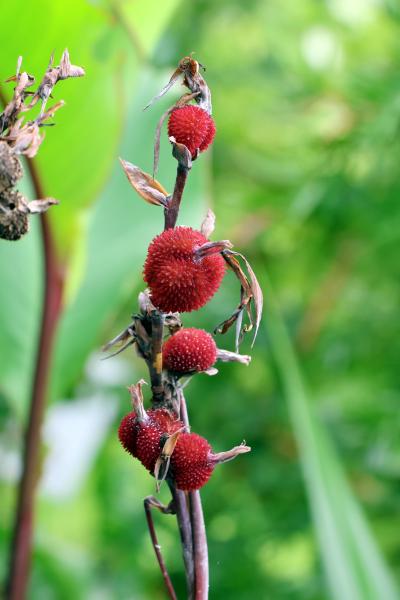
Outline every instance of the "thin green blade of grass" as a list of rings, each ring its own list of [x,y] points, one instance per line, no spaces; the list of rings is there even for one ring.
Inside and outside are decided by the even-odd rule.
[[[270,284],[265,279],[266,303],[264,325],[267,329],[272,351],[288,404],[293,427],[299,448],[306,489],[312,511],[316,533],[318,539],[331,597],[336,600],[375,600],[382,598],[386,600],[394,600],[400,597],[393,578],[374,539],[361,507],[352,492],[339,459],[323,426],[315,416],[292,343],[286,327],[274,300]]]

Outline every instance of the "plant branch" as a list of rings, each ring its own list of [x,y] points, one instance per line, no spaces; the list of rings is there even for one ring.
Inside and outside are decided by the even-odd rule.
[[[152,392],[154,402],[158,402],[163,399],[164,391],[162,380],[162,350],[163,336],[164,314],[157,310],[153,310],[151,314],[152,350],[151,367],[150,371]]]
[[[174,510],[169,506],[165,506],[152,496],[150,496],[144,499],[144,508],[149,531],[152,543],[169,596],[173,600],[178,600],[167,570],[161,551],[161,546],[159,545],[151,512],[151,508],[156,508],[165,514],[172,514]]]
[[[193,554],[195,582],[195,589],[194,600],[207,600],[208,596],[209,580],[208,550],[204,518],[202,507],[200,492],[197,490],[188,493],[190,512],[190,518],[192,531],[193,545]],[[186,402],[181,386],[178,390],[180,405],[180,418],[189,430],[189,423]]]
[[[188,506],[187,495],[182,490],[177,490],[174,484],[169,480],[167,480],[169,485],[176,514],[181,540],[183,557],[187,584],[188,596],[188,600],[194,600],[195,596],[195,573],[193,551],[193,547],[192,528]]]
[[[172,197],[168,207],[164,209],[164,215],[165,219],[164,230],[174,228],[176,224],[179,212],[182,195],[184,190],[188,174],[189,169],[178,162],[176,180],[174,189]]]
[[[34,514],[34,498],[39,475],[41,428],[44,413],[50,366],[55,330],[60,316],[63,284],[63,275],[61,267],[57,259],[55,245],[47,215],[41,213],[40,218],[42,248],[44,260],[44,288],[43,309],[33,382],[32,387],[30,409],[24,443],[23,470],[18,489],[17,507],[11,545],[10,563],[7,586],[7,597],[11,600],[25,599],[29,576]],[[45,195],[36,165],[32,159],[27,158],[27,165],[37,198],[43,198]]]

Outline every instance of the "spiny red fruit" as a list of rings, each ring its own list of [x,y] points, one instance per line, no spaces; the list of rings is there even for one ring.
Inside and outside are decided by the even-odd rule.
[[[208,481],[214,469],[214,465],[211,459],[211,447],[206,439],[194,433],[182,433],[179,437],[171,458],[171,469],[178,489],[187,491],[191,491],[199,489]]]
[[[222,256],[218,253],[208,255],[200,259],[196,258],[194,250],[209,241],[200,232],[188,227],[177,227],[173,229],[168,229],[153,239],[149,247],[144,269],[144,279],[150,288],[152,301],[156,307],[165,312],[189,312],[198,309],[207,303],[219,288],[225,272],[225,264]]]
[[[196,371],[205,371],[215,363],[217,355],[217,348],[213,337],[207,332],[201,329],[189,328],[183,328],[168,339],[163,347],[163,366],[168,370],[179,373],[186,373]]]
[[[171,113],[168,124],[168,136],[173,136],[178,143],[182,143],[188,148],[192,155],[194,159],[198,150],[201,152],[205,151],[212,142],[216,132],[215,124],[211,116],[203,109],[194,105],[188,105],[176,109]]]
[[[144,423],[138,428],[136,448],[136,456],[145,467],[147,469],[151,472],[154,470],[155,464],[161,452],[161,441],[163,434],[162,430],[158,426],[151,418],[148,422]]]
[[[151,472],[154,470],[155,464],[160,454],[162,447],[167,435],[170,435],[183,427],[183,423],[175,418],[171,413],[163,409],[154,409],[147,412],[147,420],[143,421],[139,420],[135,412],[131,412],[122,419],[118,432],[120,441],[122,445],[130,454],[136,458]]]

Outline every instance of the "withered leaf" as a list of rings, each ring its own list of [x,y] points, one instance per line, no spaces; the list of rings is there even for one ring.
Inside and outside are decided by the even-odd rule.
[[[240,256],[245,263],[249,275],[250,281],[250,286],[252,297],[254,302],[255,314],[255,329],[252,343],[252,347],[253,347],[258,331],[262,316],[263,304],[263,294],[260,286],[256,276],[249,262],[244,255],[234,251],[229,251],[236,255]]]
[[[145,110],[148,108],[155,102],[167,93],[175,83],[178,79],[179,77],[182,73],[181,69],[178,67],[172,75],[169,81],[168,82],[157,95],[152,98],[149,103],[145,106],[143,110]]]
[[[218,369],[216,369],[215,367],[211,367],[207,369],[202,372],[209,376],[214,376],[218,374]]]
[[[15,141],[13,145],[13,149],[16,154],[23,154],[30,158],[35,156],[44,138],[44,134],[40,135],[39,131],[39,127],[37,123],[31,123],[33,124],[28,124],[21,128],[13,128],[13,132],[10,132],[10,136],[15,134]]]
[[[167,207],[168,205],[168,198],[169,196],[167,192],[160,183],[148,174],[142,171],[139,167],[128,162],[120,158],[121,165],[131,185],[142,198],[149,203],[155,205]]]
[[[215,464],[221,464],[229,461],[234,459],[238,456],[242,454],[247,453],[251,451],[251,447],[247,446],[244,441],[243,443],[235,447],[228,451],[218,453],[211,455],[211,461]]]
[[[174,157],[183,168],[187,169],[191,169],[192,165],[192,157],[191,153],[187,147],[187,146],[181,143],[176,142],[175,138],[172,135],[169,140],[173,147],[172,153]]]
[[[50,206],[59,204],[59,201],[53,198],[49,197],[43,199],[33,200],[28,203],[28,209],[30,214],[38,213],[42,213],[48,210]]]
[[[238,362],[247,366],[248,366],[251,361],[251,356],[246,355],[242,355],[238,353],[218,348],[217,351],[217,359],[223,362]]]
[[[239,345],[245,333],[249,332],[255,324],[255,333],[252,344],[253,345],[257,334],[262,314],[263,299],[262,292],[255,275],[248,261],[243,255],[230,249],[222,251],[222,255],[229,266],[234,272],[241,284],[241,294],[240,303],[231,316],[220,324],[215,330],[215,332],[224,333],[236,322],[236,352],[238,352]],[[246,276],[236,256],[240,257],[245,263],[249,277]],[[242,323],[244,311],[248,314],[250,325],[244,325],[242,328]],[[254,318],[251,308],[251,300],[253,300],[255,313]]]
[[[215,228],[215,223],[216,219],[215,215],[211,209],[208,209],[206,216],[203,221],[201,225],[201,233],[208,239],[211,235],[213,232]]]
[[[85,72],[83,68],[75,65],[71,65],[69,57],[69,53],[67,49],[65,49],[61,59],[59,69],[58,80],[66,79],[70,77],[80,77],[85,75]]]
[[[171,457],[174,451],[177,442],[180,435],[184,429],[180,429],[168,437],[166,441],[156,462],[154,470],[154,476],[156,480],[156,488],[158,492],[161,484],[164,481],[167,475],[169,467]]]

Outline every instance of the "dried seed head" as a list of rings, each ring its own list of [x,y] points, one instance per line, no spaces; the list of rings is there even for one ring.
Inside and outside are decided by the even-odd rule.
[[[200,489],[209,479],[214,469],[214,465],[211,460],[211,447],[206,439],[194,433],[182,433],[179,437],[171,458],[171,469],[178,489],[189,491]]]
[[[11,187],[14,187],[18,181],[22,178],[23,172],[21,163],[17,156],[13,153],[9,145],[5,142],[0,142],[0,192]]]
[[[152,301],[156,307],[165,312],[189,312],[198,309],[207,303],[219,288],[225,272],[225,263],[220,253],[210,254],[201,258],[196,257],[196,250],[208,241],[200,232],[188,227],[178,227],[174,229],[168,229],[153,239],[149,247],[146,261],[144,267],[144,278],[150,289]]]
[[[215,363],[217,355],[217,350],[215,342],[212,336],[204,330],[192,328],[183,328],[167,340],[163,347],[163,366],[168,370],[179,373],[187,373],[197,371],[204,371],[208,369]]]
[[[198,149],[201,152],[205,151],[212,142],[216,132],[215,124],[211,116],[204,110],[198,106],[192,105],[188,105],[174,110],[170,116],[168,124],[168,135],[174,137],[177,142],[185,145],[191,153],[193,159],[196,157]]]
[[[21,193],[11,189],[5,189],[0,194],[0,238],[12,241],[20,239],[29,229],[29,225],[25,199]]]

